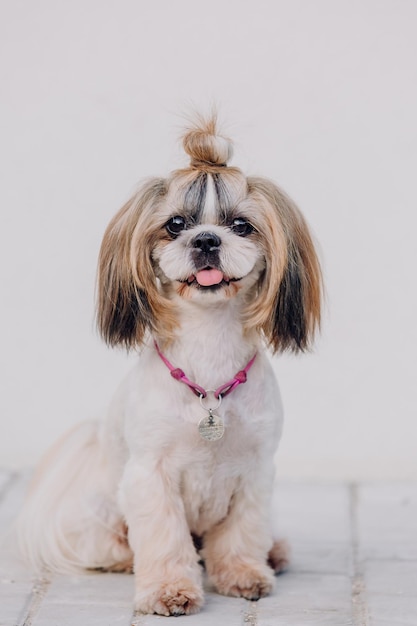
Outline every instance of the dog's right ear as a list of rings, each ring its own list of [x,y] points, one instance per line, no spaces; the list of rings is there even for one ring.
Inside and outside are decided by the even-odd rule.
[[[111,221],[105,233],[99,255],[97,283],[97,324],[100,333],[108,345],[115,346],[119,345],[129,349],[142,344],[146,330],[155,330],[158,311],[163,305],[157,287],[152,262],[151,252],[155,238],[154,218],[157,206],[166,192],[166,181],[162,179],[152,179],[145,184],[123,207]]]

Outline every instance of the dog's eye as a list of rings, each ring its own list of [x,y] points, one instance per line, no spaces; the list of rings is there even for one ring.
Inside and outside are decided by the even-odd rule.
[[[180,216],[173,216],[168,222],[165,227],[169,234],[175,236],[179,234],[180,232],[186,228],[186,223],[184,219]]]
[[[237,218],[232,221],[231,228],[237,235],[244,237],[247,236],[253,232],[254,228],[249,222],[242,218]]]

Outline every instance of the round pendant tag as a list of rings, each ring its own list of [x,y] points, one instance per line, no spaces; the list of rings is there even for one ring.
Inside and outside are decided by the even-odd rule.
[[[209,441],[213,441],[218,440],[223,436],[225,430],[223,422],[221,418],[211,413],[207,416],[202,418],[199,423],[198,428],[200,436],[205,440]]]

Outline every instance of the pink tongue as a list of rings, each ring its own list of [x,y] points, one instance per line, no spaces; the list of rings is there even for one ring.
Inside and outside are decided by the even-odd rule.
[[[207,270],[202,270],[196,273],[195,277],[199,285],[204,286],[209,286],[213,285],[218,284],[223,280],[223,274],[221,271],[214,269],[205,269]]]

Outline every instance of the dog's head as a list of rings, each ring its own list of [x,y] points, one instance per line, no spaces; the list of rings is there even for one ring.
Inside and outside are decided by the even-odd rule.
[[[237,168],[226,166],[232,154],[231,143],[216,132],[216,118],[212,117],[207,121],[202,120],[184,135],[183,145],[191,160],[189,168],[173,172],[168,179],[150,179],[116,215],[105,233],[100,254],[98,277],[98,324],[101,334],[110,345],[122,345],[129,348],[141,344],[148,330],[167,340],[173,337],[178,323],[177,308],[183,303],[192,306],[238,302],[240,319],[246,330],[256,329],[261,332],[273,350],[303,350],[307,348],[320,319],[321,275],[318,261],[306,223],[294,203],[271,182],[263,178],[247,177]]]

